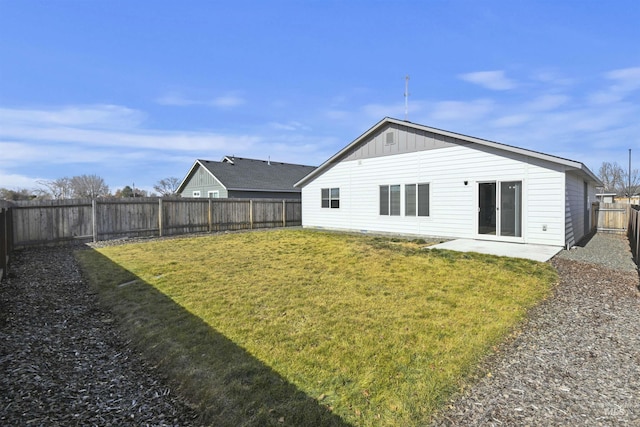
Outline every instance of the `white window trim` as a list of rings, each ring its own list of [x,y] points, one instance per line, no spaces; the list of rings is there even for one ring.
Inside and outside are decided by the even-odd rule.
[[[201,193],[198,189],[198,191],[194,191],[192,192],[192,196],[195,198],[199,198],[201,197]]]
[[[219,192],[218,190],[214,190],[212,191],[208,191],[208,198],[219,198]]]
[[[321,208],[324,209],[339,209],[340,201],[340,187],[331,187],[329,188],[321,188]],[[327,190],[329,194],[328,195],[328,199],[323,198],[322,193],[323,190]],[[336,198],[332,196],[332,190],[337,190],[338,192],[338,197]],[[325,200],[329,201],[328,202],[328,206],[322,206],[322,202]],[[338,206],[334,206],[334,201],[337,202]]]

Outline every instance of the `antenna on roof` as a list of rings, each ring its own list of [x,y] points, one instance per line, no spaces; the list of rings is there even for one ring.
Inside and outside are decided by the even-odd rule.
[[[404,118],[406,122],[408,119],[408,101],[409,93],[408,89],[410,77],[407,74],[405,77],[405,90],[404,94],[405,100],[405,116]]]

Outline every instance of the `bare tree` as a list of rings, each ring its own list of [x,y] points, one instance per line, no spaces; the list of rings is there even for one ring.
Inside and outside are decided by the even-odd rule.
[[[161,179],[155,186],[154,184],[154,188],[162,197],[176,195],[180,184],[180,180],[175,177],[167,177],[169,178]]]
[[[63,177],[55,180],[49,181],[42,180],[37,182],[40,186],[44,187],[45,191],[50,194],[52,198],[57,199],[68,199],[72,197],[73,192],[72,190],[71,179],[67,177]]]
[[[99,197],[109,196],[109,188],[106,184],[103,178],[96,175],[81,175],[79,176],[75,176],[71,178],[71,185],[73,196],[77,198],[89,198],[93,199]]]
[[[638,169],[636,169],[629,171],[622,168],[617,162],[611,163],[607,162],[603,162],[599,170],[599,177],[604,184],[604,191],[609,192],[614,192],[618,195],[627,197],[636,194],[640,189],[640,175]],[[629,180],[629,174],[631,174],[631,180]]]
[[[600,180],[604,183],[604,191],[609,192],[618,192],[622,184],[622,180],[624,175],[624,171],[621,166],[618,165],[617,162],[612,163],[608,162],[603,162],[599,170],[599,176]]]
[[[621,185],[619,194],[628,197],[634,196],[640,192],[640,174],[638,169],[634,169],[632,170],[623,172]],[[630,179],[628,178],[630,173]]]

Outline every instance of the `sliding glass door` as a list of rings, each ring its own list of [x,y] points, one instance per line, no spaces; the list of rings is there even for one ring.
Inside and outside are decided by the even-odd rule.
[[[522,237],[522,181],[507,181],[503,182],[497,181],[495,182],[486,182],[478,184],[478,234],[485,235],[505,236],[512,237]]]

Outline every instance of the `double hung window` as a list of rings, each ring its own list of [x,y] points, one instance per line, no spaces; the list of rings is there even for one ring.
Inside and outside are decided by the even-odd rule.
[[[321,191],[321,208],[340,208],[340,188],[322,188]]]
[[[405,216],[429,216],[429,183],[422,183],[420,184],[405,184]]]
[[[400,216],[401,207],[401,185],[383,185],[379,187],[379,211],[380,215]]]

